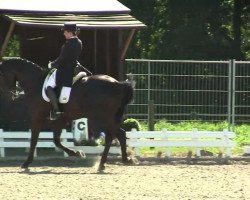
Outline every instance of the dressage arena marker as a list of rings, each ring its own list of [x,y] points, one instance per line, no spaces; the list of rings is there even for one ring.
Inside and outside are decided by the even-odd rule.
[[[168,131],[165,129],[161,131],[137,131],[136,129],[132,129],[131,132],[126,132],[128,146],[135,149],[135,155],[139,157],[139,147],[167,147],[166,154],[167,158],[171,156],[170,147],[188,147],[196,149],[196,156],[201,156],[200,152],[201,148],[211,147],[224,148],[226,149],[226,156],[229,157],[231,156],[231,148],[235,146],[237,143],[231,140],[235,137],[235,133],[227,130],[229,129],[225,129],[222,131],[198,131],[197,129],[193,129],[193,131]]]
[[[87,140],[89,139],[88,132],[88,119],[86,118],[80,118],[82,119],[73,120],[72,123],[72,131],[74,134],[74,138],[77,142],[78,141],[85,139]]]

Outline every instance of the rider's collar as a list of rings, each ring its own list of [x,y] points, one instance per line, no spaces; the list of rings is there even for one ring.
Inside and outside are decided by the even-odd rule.
[[[78,38],[77,37],[77,36],[73,36],[68,39]]]

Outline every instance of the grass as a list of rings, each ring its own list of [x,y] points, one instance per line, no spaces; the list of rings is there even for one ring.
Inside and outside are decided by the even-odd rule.
[[[186,122],[174,123],[170,123],[164,120],[161,120],[156,122],[154,126],[155,130],[159,131],[163,129],[166,129],[170,131],[174,131],[179,130],[187,131],[194,130],[192,129],[196,128],[199,130],[216,131],[221,131],[224,129],[229,127],[229,126],[227,122],[223,122],[215,123],[198,121]],[[237,144],[237,146],[232,149],[232,154],[235,155],[242,155],[243,153],[243,146],[246,145],[250,145],[250,125],[246,124],[241,124],[243,125],[235,125],[234,129],[236,136],[235,140]],[[156,154],[159,152],[163,152],[164,155],[166,148],[141,148],[140,151],[141,154]],[[195,153],[195,149],[181,148],[171,148],[171,153],[174,155],[182,155],[186,154],[190,149],[194,153]],[[206,148],[203,150],[209,151],[215,154],[217,154],[224,151],[223,149],[215,148]],[[147,130],[147,124],[148,123],[144,122],[139,123],[141,124],[142,130]]]

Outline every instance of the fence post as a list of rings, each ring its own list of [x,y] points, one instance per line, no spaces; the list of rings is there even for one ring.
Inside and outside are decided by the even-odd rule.
[[[5,147],[0,147],[0,155],[1,157],[5,157]],[[0,144],[2,143],[4,143],[4,138],[2,136],[3,136],[3,129],[0,129]],[[1,146],[1,145],[0,145]]]
[[[231,86],[232,80],[231,82],[232,78],[232,68],[231,66],[232,64],[229,60],[228,67],[228,102],[227,106],[228,110],[227,108],[228,112],[227,110],[228,114],[228,124],[230,125],[228,125],[230,129],[231,119],[231,107],[232,109],[231,105],[232,105],[231,101],[231,97],[232,91],[231,93],[232,88],[232,84]]]
[[[166,155],[169,159],[171,156],[171,152],[169,147],[167,147],[166,150]],[[167,134],[167,129],[163,129],[162,132]],[[168,135],[165,140],[168,142],[169,142],[169,140]]]
[[[138,145],[136,148],[135,146],[135,156],[138,156],[136,157],[140,156],[140,153]],[[133,135],[137,133],[138,132],[137,129],[133,128],[131,131],[131,132]],[[132,137],[132,140],[133,142],[138,141],[138,138]],[[130,139],[131,141],[131,138]]]
[[[148,129],[149,131],[153,131],[154,129],[154,102],[155,101],[151,100],[151,82],[150,78],[151,74],[151,64],[149,59],[148,64]]]
[[[151,97],[150,98],[151,94],[150,96],[151,88],[151,82],[150,78],[151,74],[151,70],[150,59],[148,62],[148,101],[150,101]]]
[[[234,132],[235,118],[235,82],[236,70],[235,59],[233,59],[231,60],[232,66],[232,122],[231,122],[232,129]]]
[[[228,129],[225,129],[223,130],[224,134],[224,139],[226,143],[226,156],[229,157],[231,156],[231,147],[229,147],[229,142]]]
[[[236,70],[235,59],[231,59],[229,62],[228,80],[228,117],[229,129],[232,130],[230,129],[234,130],[235,118],[235,80]]]
[[[153,100],[149,100],[148,105],[148,130],[150,131],[154,131],[154,102]]]
[[[199,137],[199,133],[197,128],[195,128],[194,130],[193,128],[193,132],[195,135],[195,140],[196,144],[199,144],[200,143],[199,139],[200,141]],[[200,147],[196,147],[196,156],[199,157],[201,156],[200,149]]]

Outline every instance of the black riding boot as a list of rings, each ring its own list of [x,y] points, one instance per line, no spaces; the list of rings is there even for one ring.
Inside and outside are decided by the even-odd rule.
[[[53,108],[51,112],[50,117],[51,120],[55,120],[59,118],[61,116],[62,112],[61,113],[58,105],[58,99],[53,88],[52,87],[48,87],[46,91],[47,93],[48,98],[49,98]]]

